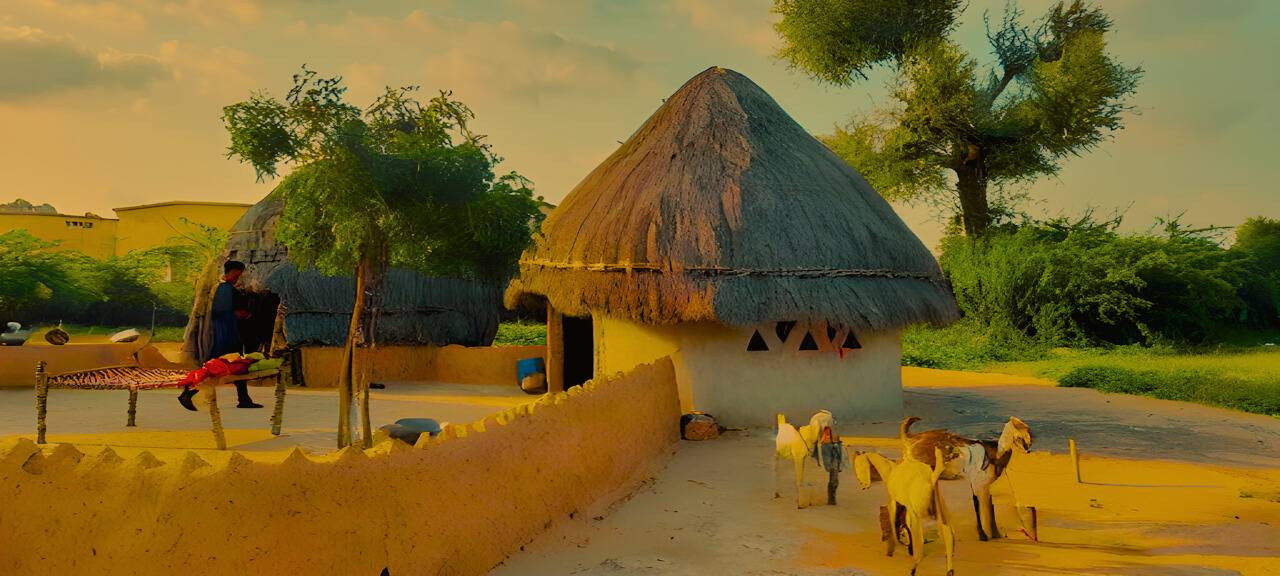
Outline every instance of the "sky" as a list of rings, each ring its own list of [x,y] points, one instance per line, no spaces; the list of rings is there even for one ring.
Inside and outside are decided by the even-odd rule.
[[[300,65],[346,79],[350,101],[364,106],[386,86],[421,85],[424,98],[447,89],[477,112],[476,128],[505,160],[500,170],[516,170],[534,181],[538,193],[554,204],[623,141],[683,82],[711,65],[735,69],[756,81],[805,128],[817,134],[886,103],[883,73],[845,89],[820,84],[773,56],[778,46],[770,0],[366,0],[122,0],[108,1],[0,0],[0,203],[17,198],[52,203],[62,212],[111,214],[111,208],[177,199],[255,203],[275,182],[256,182],[252,169],[228,158],[220,110],[260,89],[282,98]],[[1124,129],[1094,152],[1066,161],[1059,175],[1027,186],[1028,212],[1038,216],[1074,215],[1092,207],[1104,214],[1123,210],[1127,229],[1146,230],[1156,218],[1185,212],[1184,223],[1233,226],[1255,214],[1280,218],[1272,151],[1280,127],[1280,113],[1267,103],[1280,95],[1280,2],[1269,0],[1106,0],[1098,2],[1115,20],[1110,49],[1121,63],[1146,69]],[[983,13],[998,17],[1006,0],[971,0],[954,36],[982,66],[992,62],[984,36]],[[897,205],[898,212],[928,245],[935,246],[943,225],[928,207]],[[1040,15],[1051,3],[1044,0],[1020,0],[1027,15]]]

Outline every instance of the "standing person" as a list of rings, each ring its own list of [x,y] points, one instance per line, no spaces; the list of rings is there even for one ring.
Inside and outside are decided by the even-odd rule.
[[[230,260],[225,263],[223,280],[216,289],[211,308],[211,317],[213,332],[213,339],[210,357],[216,358],[225,354],[243,352],[244,344],[241,336],[240,323],[252,317],[242,293],[238,290],[237,285],[245,269],[245,265],[240,261]],[[240,381],[236,383],[238,401],[237,408],[263,408],[261,404],[253,402],[249,395],[246,382]],[[181,405],[190,410],[196,410],[190,399],[199,391],[191,386],[186,386],[178,398]]]

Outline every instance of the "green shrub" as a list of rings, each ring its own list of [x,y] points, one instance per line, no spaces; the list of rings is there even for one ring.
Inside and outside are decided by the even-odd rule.
[[[102,260],[94,259],[78,252],[59,250],[56,242],[47,242],[36,238],[23,229],[0,233],[0,323],[12,321],[28,324],[65,322],[69,324],[150,326],[153,316],[157,325],[180,326],[185,324],[193,302],[195,277],[210,257],[209,251],[185,236],[168,245]],[[214,242],[226,235],[208,241]]]
[[[978,370],[993,362],[1032,360],[1042,357],[1048,352],[1048,347],[1011,328],[984,326],[971,319],[964,319],[952,325],[941,329],[922,326],[910,326],[902,332],[902,364],[908,366],[957,370]]]
[[[546,345],[546,324],[518,321],[514,322],[503,322],[499,324],[497,334],[493,342],[493,346],[519,346]]]
[[[1187,401],[1220,406],[1255,413],[1280,416],[1280,375],[1269,381],[1250,381],[1226,376],[1214,370],[1182,370],[1175,372],[1130,369],[1112,366],[1082,366],[1071,370],[1059,379],[1058,386],[1092,388],[1102,392],[1144,395],[1169,400]]]
[[[1162,233],[1123,235],[1118,233],[1119,218],[1099,223],[1088,214],[1074,222],[1063,219],[1004,226],[980,240],[954,235],[943,240],[940,261],[964,315],[982,325],[1008,328],[1050,346],[1172,342],[1177,343],[1205,343],[1222,331],[1244,325],[1263,328],[1276,326],[1275,300],[1280,275],[1272,274],[1264,263],[1269,253],[1261,240],[1227,250],[1218,245],[1205,230],[1186,230],[1175,220],[1165,222]],[[1267,233],[1268,229],[1249,235],[1249,239]]]

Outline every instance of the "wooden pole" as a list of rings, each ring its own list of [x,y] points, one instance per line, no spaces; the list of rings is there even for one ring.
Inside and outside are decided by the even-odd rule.
[[[130,385],[129,390],[129,401],[127,427],[136,427],[136,411],[138,395],[138,391],[136,387]]]
[[[1069,447],[1069,451],[1075,475],[1076,482],[1080,484],[1081,478],[1079,456],[1075,440],[1068,438]]]
[[[553,394],[565,390],[564,381],[564,351],[563,328],[563,315],[548,302],[547,307],[547,355],[545,364],[547,383],[547,394]]]
[[[209,378],[203,383],[207,385],[209,404],[209,410],[212,426],[212,431],[215,439],[216,449],[221,450],[226,450],[226,442],[216,395],[217,388],[223,381],[222,377]]]
[[[46,424],[47,402],[48,385],[46,371],[46,362],[42,361],[38,361],[36,365],[35,377],[36,381],[37,427],[37,444],[44,444],[46,440]]]
[[[281,373],[277,371],[276,378],[275,403],[273,410],[271,434],[276,436],[280,435],[282,426],[283,406],[286,390],[285,382]]]

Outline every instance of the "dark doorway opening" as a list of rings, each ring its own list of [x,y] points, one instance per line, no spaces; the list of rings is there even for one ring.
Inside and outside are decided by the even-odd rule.
[[[564,384],[565,389],[582,384],[594,377],[594,338],[593,325],[591,317],[575,317],[563,316]]]
[[[249,318],[240,320],[239,327],[244,353],[259,352],[269,355],[277,319],[277,314],[280,303],[280,298],[272,292],[247,292],[244,296],[244,306],[251,314]]]

